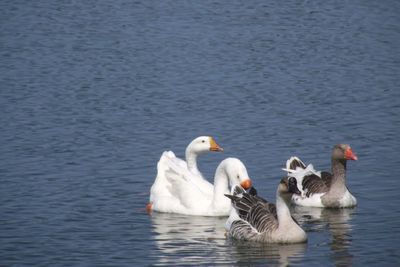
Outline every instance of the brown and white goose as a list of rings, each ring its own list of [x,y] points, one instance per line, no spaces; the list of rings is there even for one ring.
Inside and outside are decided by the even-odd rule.
[[[225,195],[231,199],[233,208],[231,210],[230,216],[227,221],[225,227],[229,235],[235,239],[249,241],[268,243],[302,243],[307,241],[307,236],[305,232],[292,217],[289,210],[290,200],[292,194],[301,194],[297,187],[297,182],[295,178],[286,178],[279,183],[276,195],[276,205],[271,203],[256,195],[255,188],[248,193],[244,191],[241,187],[237,186],[234,189],[233,195]]]
[[[357,157],[348,144],[339,144],[334,146],[332,153],[331,162],[332,173],[316,171],[311,163],[307,166],[297,157],[291,157],[286,163],[286,169],[282,169],[288,172],[288,177],[295,177],[297,180],[297,185],[302,195],[292,195],[292,201],[294,204],[302,206],[340,208],[349,207],[353,207],[357,205],[357,199],[351,194],[346,185],[346,164],[348,160],[357,160]]]

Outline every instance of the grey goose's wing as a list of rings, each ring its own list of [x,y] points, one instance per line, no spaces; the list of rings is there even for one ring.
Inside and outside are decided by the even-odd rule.
[[[270,220],[270,223],[264,222],[258,227],[254,227],[257,229],[262,231],[261,227],[262,228],[265,227],[269,229],[273,227],[266,226],[271,223],[273,224],[277,226],[278,217],[276,213],[276,208],[275,204],[269,202],[261,197],[257,195],[257,191],[253,186],[248,193],[258,199],[259,202],[265,203],[265,207],[268,211],[267,213],[273,214],[275,219],[276,219],[276,223],[275,224],[275,220]],[[262,213],[262,209],[261,209],[257,212],[255,211],[251,213],[254,217],[253,221],[257,221],[260,222],[263,220],[259,218],[260,213],[261,215]],[[296,219],[292,216],[293,221],[299,225],[299,224]],[[256,223],[251,224],[255,226]],[[254,208],[257,209],[258,207]]]
[[[266,202],[261,202],[259,201],[250,211],[248,214],[247,219],[247,220],[251,226],[252,225],[259,233],[270,231],[275,229],[279,226],[278,225],[277,213],[275,204]]]
[[[326,172],[322,172],[320,177],[314,174],[309,174],[311,175],[304,176],[302,183],[302,189],[306,194],[307,198],[314,194],[319,193],[324,193],[328,191],[330,186],[331,180],[332,175]]]
[[[266,203],[268,203],[268,201],[259,196],[258,195],[257,191],[254,186],[252,186],[249,191],[248,193],[253,196],[255,197],[260,201]]]
[[[332,174],[328,172],[322,171],[321,174],[321,178],[324,182],[325,184],[328,188],[328,189],[330,188],[333,175]]]
[[[259,232],[246,221],[241,219],[233,221],[229,230],[229,234],[234,238],[239,240],[243,240],[247,241],[256,239],[259,234]]]
[[[275,205],[258,196],[254,196],[247,193],[243,193],[242,197],[232,196],[227,195],[232,201],[232,203],[238,214],[241,219],[241,223],[233,223],[231,229],[231,233],[236,232],[242,232],[250,233],[254,231],[261,233],[269,230],[276,229],[278,226],[277,214]],[[245,230],[239,230],[244,228]],[[245,229],[244,225],[246,225]]]

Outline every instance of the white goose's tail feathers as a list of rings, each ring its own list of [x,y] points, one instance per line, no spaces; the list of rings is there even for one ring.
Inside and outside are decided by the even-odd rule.
[[[174,182],[183,178],[183,175],[174,169],[172,168],[168,168],[166,171],[166,175],[168,179],[170,182]]]
[[[177,161],[171,160],[172,159],[176,157],[172,151],[167,151],[163,153],[164,158],[165,172],[167,179],[168,180],[173,183],[174,182],[186,180],[187,181],[190,174],[190,172],[186,169],[180,167]]]

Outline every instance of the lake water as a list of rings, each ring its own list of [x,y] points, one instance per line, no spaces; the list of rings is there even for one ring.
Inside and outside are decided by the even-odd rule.
[[[308,266],[400,266],[399,136],[400,130],[400,1],[147,1],[5,1],[0,2],[0,141],[0,266],[145,266],[149,265]],[[309,243],[300,245],[259,245],[226,240],[223,227],[225,219],[154,213],[151,217],[144,210],[155,175],[157,162],[163,150],[172,150],[182,158],[187,144],[198,135],[212,135],[224,149],[224,153],[211,153],[200,157],[199,168],[210,181],[219,162],[229,156],[239,157],[244,163],[260,195],[274,202],[276,186],[284,173],[281,169],[288,157],[297,155],[320,170],[329,170],[331,147],[337,143],[350,143],[360,160],[348,164],[348,186],[358,200],[358,208],[340,210],[294,209],[293,213],[308,233]]]

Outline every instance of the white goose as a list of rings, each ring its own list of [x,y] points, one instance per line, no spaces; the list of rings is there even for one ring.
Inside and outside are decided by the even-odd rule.
[[[276,194],[276,205],[268,202],[262,198],[256,195],[256,191],[252,188],[248,194],[241,188],[237,186],[234,189],[233,195],[225,195],[232,200],[233,209],[226,223],[226,229],[229,236],[239,240],[267,243],[302,243],[307,241],[307,236],[305,232],[292,217],[289,210],[290,201],[291,195],[300,193],[297,187],[297,183],[295,178],[283,178],[279,184]]]
[[[152,209],[152,203],[155,199],[167,196],[172,196],[168,188],[171,186],[166,176],[166,171],[173,166],[175,171],[182,174],[188,171],[191,173],[190,178],[194,184],[203,192],[211,195],[213,191],[213,185],[206,180],[198,169],[197,166],[197,157],[202,154],[211,151],[218,152],[222,152],[223,150],[215,141],[211,136],[200,136],[193,140],[187,147],[185,153],[186,161],[176,157],[172,151],[164,151],[157,165],[157,175],[155,181],[152,186],[150,192],[150,201],[146,208],[150,212]]]
[[[213,194],[211,195],[202,191],[193,181],[191,172],[187,171],[182,174],[179,166],[170,165],[166,172],[166,178],[170,185],[166,189],[169,193],[152,198],[152,210],[161,212],[176,213],[191,215],[212,216],[228,216],[231,207],[230,202],[223,194],[229,193],[229,185],[232,186],[239,184],[244,188],[251,188],[251,183],[247,171],[243,163],[238,158],[227,158],[220,163],[216,170],[214,179]]]
[[[358,159],[348,144],[339,144],[334,146],[331,159],[332,164],[332,174],[328,172],[320,172],[315,170],[312,164],[306,165],[297,157],[291,157],[286,163],[286,169],[282,169],[288,172],[288,176],[296,178],[301,195],[293,195],[292,200],[295,205],[314,207],[327,207],[336,208],[353,207],[357,205],[356,199],[350,192],[347,187],[345,182],[346,174],[346,166],[347,160],[356,160]]]

